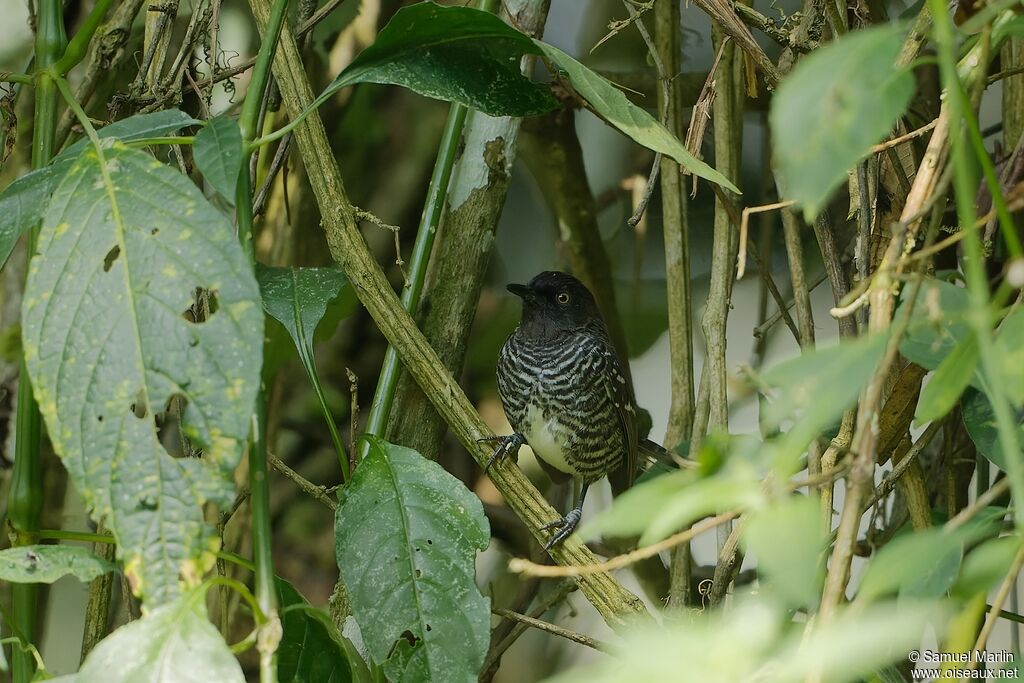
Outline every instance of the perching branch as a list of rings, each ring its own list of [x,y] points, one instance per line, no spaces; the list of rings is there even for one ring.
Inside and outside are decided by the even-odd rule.
[[[319,115],[314,111],[295,131],[300,151],[309,171],[309,177],[320,208],[331,254],[344,270],[357,295],[389,342],[398,350],[406,367],[467,450],[482,467],[491,456],[491,448],[477,441],[491,432],[401,304],[366,245],[357,227],[355,216]],[[559,516],[513,463],[501,462],[490,469],[490,476],[497,488],[539,541],[547,540],[538,527]],[[289,27],[284,27],[274,66],[284,105],[290,116],[297,117],[314,99],[297,47]],[[643,603],[608,573],[597,573],[579,579],[580,589],[606,621],[615,626],[624,625],[626,615],[647,613]],[[592,564],[595,560],[593,554],[577,540],[571,539],[550,552],[556,562],[566,565]],[[253,11],[262,32],[267,20],[270,0],[250,0]]]

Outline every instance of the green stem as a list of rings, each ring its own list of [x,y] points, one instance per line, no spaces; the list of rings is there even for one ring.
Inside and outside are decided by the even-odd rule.
[[[300,358],[318,400],[332,439],[339,461],[343,484],[347,483],[351,474],[349,458],[324,393],[321,382],[315,367],[315,360],[304,345],[299,345]],[[296,317],[301,322],[302,318]]]
[[[34,83],[33,75],[10,72],[0,72],[0,82],[14,83],[28,85],[33,85]]]
[[[274,582],[266,441],[266,393],[261,387],[256,400],[249,452],[249,472],[252,514],[253,554],[255,572],[254,581],[256,601],[266,618],[276,622],[277,603]],[[288,0],[275,0],[270,15],[242,109],[239,124],[245,145],[236,194],[236,213],[240,240],[251,264],[255,267],[255,249],[253,241],[252,187],[249,169],[251,150],[247,143],[251,141],[259,128],[259,117],[261,102],[269,81],[271,67],[286,14]],[[277,679],[276,658],[279,630],[268,629],[258,639],[257,648],[260,654],[260,683],[275,683]]]
[[[435,237],[442,213],[463,127],[468,110],[464,105],[452,103],[443,133],[438,155],[429,185],[427,198],[421,218],[409,265],[408,281],[401,294],[401,302],[406,311],[413,313],[418,306]],[[401,368],[400,360],[394,346],[388,345],[365,430],[367,434],[382,436],[389,416]],[[362,449],[362,458],[368,454],[368,444],[364,442]]]
[[[443,211],[461,136],[468,110],[465,106],[452,102],[439,146],[438,156],[434,167],[409,266],[408,279],[400,297],[401,303],[406,311],[413,314],[419,304],[434,241]],[[383,436],[390,413],[401,372],[401,364],[396,349],[390,343],[387,349],[365,429],[366,434]],[[484,11],[493,12],[497,6],[497,0],[479,0],[477,8]],[[369,446],[365,441],[360,453],[363,458],[367,455]]]
[[[43,502],[42,465],[40,456],[41,422],[25,363],[22,356],[17,396],[15,458],[8,500],[8,519],[17,534],[15,543],[22,544],[31,542],[39,523]],[[32,167],[37,170],[48,164],[54,152],[58,104],[58,93],[55,81],[45,73],[40,73],[36,85],[32,148]],[[35,46],[35,65],[41,70],[50,68],[64,52],[66,41],[63,23],[63,8],[61,0],[40,0],[37,6],[37,28]],[[13,627],[30,639],[34,633],[36,620],[37,586],[33,584],[14,584],[12,588]],[[32,679],[36,664],[33,658],[21,649],[12,651],[13,683],[27,683]],[[35,226],[28,232],[27,253],[30,259],[35,252],[39,226]]]
[[[65,530],[59,530],[41,529],[36,534],[36,538],[44,540],[63,540],[96,543],[100,543],[113,544],[117,542],[111,535]]]
[[[92,10],[72,39],[68,42],[67,46],[59,60],[53,64],[53,69],[58,75],[62,76],[83,60],[87,53],[90,41],[101,23],[113,0],[97,0]]]
[[[209,587],[220,585],[233,589],[244,599],[251,609],[257,626],[263,626],[270,620],[268,613],[264,612],[262,606],[259,601],[247,587],[239,581],[228,577],[215,575],[207,579]]]
[[[194,144],[195,140],[195,136],[158,136],[160,137],[143,138],[139,138],[126,142],[126,146],[133,148],[139,148],[157,145],[187,145]]]
[[[274,55],[286,15],[288,0],[276,0],[273,5],[267,26],[252,74],[241,113],[239,123],[243,138],[246,143],[252,142],[257,132],[259,115],[263,95],[270,78],[270,73]],[[243,164],[243,168],[248,168],[248,164]]]
[[[980,236],[972,227],[976,221],[975,196],[977,187],[962,124],[968,110],[966,94],[957,71],[953,30],[942,0],[928,0],[935,20],[934,34],[939,53],[940,70],[948,98],[951,122],[951,142],[956,208],[961,228],[967,232],[963,241],[965,254],[964,270],[971,307],[967,319],[978,342],[985,386],[996,420],[999,443],[1005,455],[1008,477],[1015,500],[1024,500],[1024,466],[1021,462],[1015,422],[1007,399],[1002,371],[996,357],[992,337],[992,312],[989,306],[990,294]],[[1024,526],[1024,506],[1016,505],[1013,512],[1018,527]]]

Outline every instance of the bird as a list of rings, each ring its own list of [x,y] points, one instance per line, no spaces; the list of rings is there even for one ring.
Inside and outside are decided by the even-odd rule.
[[[501,457],[515,457],[523,444],[529,445],[552,480],[558,482],[572,478],[582,484],[575,506],[564,515],[541,528],[555,531],[544,548],[549,550],[564,541],[580,523],[587,488],[608,474],[628,487],[638,470],[641,440],[638,436],[638,411],[631,386],[593,295],[579,279],[560,271],[544,271],[525,284],[508,284],[507,290],[522,299],[522,320],[500,349],[497,367],[498,392],[514,434],[485,438],[498,444],[485,470]],[[652,451],[665,450],[651,442]]]

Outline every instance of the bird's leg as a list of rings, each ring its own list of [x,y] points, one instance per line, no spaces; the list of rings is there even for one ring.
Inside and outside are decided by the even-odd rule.
[[[520,447],[526,443],[525,437],[519,432],[508,435],[485,437],[478,439],[478,442],[497,442],[498,444],[494,453],[483,468],[486,473],[497,459],[509,456],[517,457]]]
[[[589,484],[583,484],[577,505],[561,518],[542,526],[541,530],[559,529],[545,545],[545,550],[549,550],[562,542],[571,535],[581,520],[583,504],[588,488]]]

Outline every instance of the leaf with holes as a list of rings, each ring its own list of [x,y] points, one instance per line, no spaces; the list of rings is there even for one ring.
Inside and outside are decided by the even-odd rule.
[[[783,194],[801,205],[808,221],[812,220],[825,205],[831,194],[847,177],[847,171],[868,153],[869,149],[889,132],[909,103],[914,91],[914,79],[910,70],[895,65],[906,31],[904,26],[890,24],[851,32],[800,60],[789,76],[781,82],[771,100],[769,117],[773,149],[783,181]]]
[[[238,124],[233,118],[221,115],[212,119],[196,135],[194,146],[194,157],[196,164],[204,177],[218,194],[233,205],[235,200],[235,190],[242,162],[243,140]]]
[[[0,195],[0,268],[5,263],[21,235],[40,221],[46,209],[50,196],[87,144],[88,140],[82,140],[67,148],[54,158],[50,165],[22,176],[10,184]],[[117,138],[128,141],[168,134],[200,122],[176,109],[171,109],[153,113],[137,115],[109,125],[98,130],[99,138]]]
[[[22,315],[25,360],[52,443],[96,520],[103,520],[117,539],[119,555],[135,591],[150,605],[165,603],[180,591],[180,581],[193,585],[212,565],[219,540],[202,512],[206,503],[230,504],[234,491],[232,475],[246,441],[259,380],[263,333],[258,287],[229,222],[209,205],[189,179],[144,153],[115,142],[100,155],[92,147],[81,154],[54,193],[42,225],[38,253],[30,267]],[[182,432],[203,449],[201,457],[172,458],[160,443],[157,418],[175,396],[182,398]],[[190,322],[200,300],[209,314],[204,322]]]
[[[475,581],[475,553],[488,547],[489,528],[479,499],[439,465],[413,451],[370,436],[370,451],[345,489],[337,511],[336,546],[339,569],[365,643],[374,662],[385,667],[391,681],[418,681],[475,682],[489,645],[489,600],[481,595]]]
[[[75,683],[236,683],[245,682],[241,668],[219,632],[208,620],[205,602],[206,586],[200,586],[151,611],[144,616],[119,628],[99,643],[89,654],[78,673],[69,679]]]
[[[95,555],[83,547],[60,545],[30,545],[14,547],[0,551],[0,580],[19,583],[52,583],[64,576],[71,575],[84,582],[88,582],[106,573],[117,570],[113,564]]]
[[[366,666],[353,645],[339,633],[327,614],[311,606],[289,582],[277,577],[275,581],[283,632],[278,651],[278,683],[369,683],[370,676]]]

